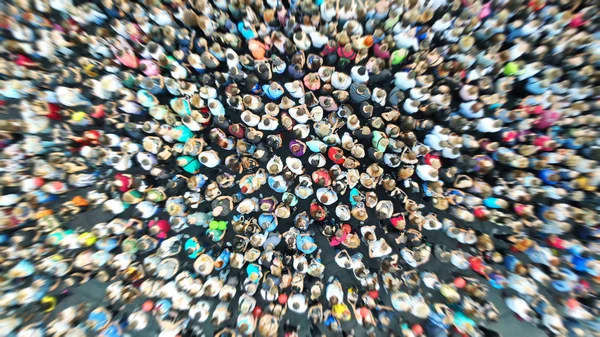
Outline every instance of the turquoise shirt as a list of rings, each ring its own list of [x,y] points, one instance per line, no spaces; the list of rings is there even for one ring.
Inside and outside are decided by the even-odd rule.
[[[154,98],[150,93],[145,90],[142,89],[137,92],[137,99],[139,103],[143,106],[147,108],[153,107],[155,104]]]
[[[186,172],[193,174],[196,174],[199,170],[201,166],[199,161],[195,158],[190,156],[182,156],[177,158],[179,160],[180,158],[185,160],[187,163],[181,166]]]
[[[173,128],[175,129],[173,130],[181,130],[181,135],[176,139],[180,142],[181,142],[185,143],[188,140],[194,136],[194,132],[190,130],[187,126],[183,125]]]
[[[192,110],[191,107],[190,102],[185,99],[178,98],[174,98],[170,101],[170,105],[173,109],[178,115],[183,116],[191,115]],[[181,99],[183,107],[181,107],[183,108],[178,110],[174,108],[175,104],[175,102],[179,99]]]

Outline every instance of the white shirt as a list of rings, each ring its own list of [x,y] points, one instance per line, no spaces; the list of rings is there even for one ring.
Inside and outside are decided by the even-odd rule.
[[[419,101],[415,101],[409,98],[407,98],[404,102],[403,104],[403,108],[405,112],[409,114],[413,114],[417,112],[419,108],[412,105],[413,102],[417,102]]]
[[[441,151],[443,148],[440,144],[441,140],[437,135],[433,134],[427,134],[425,138],[424,143],[429,146],[433,149],[437,151]]]
[[[150,18],[156,22],[159,26],[167,26],[172,25],[172,20],[170,15],[169,12],[163,10],[159,10],[157,14],[150,14]]]
[[[205,166],[211,168],[213,168],[219,165],[221,161],[218,155],[215,151],[211,150],[209,151],[205,151],[201,153],[198,157],[201,163]]]
[[[477,130],[484,133],[492,133],[497,132],[502,129],[502,126],[498,127],[494,125],[495,120],[491,118],[484,118],[480,120],[479,121],[477,125]]]
[[[509,297],[505,299],[506,306],[510,309],[523,319],[526,321],[531,321],[531,317],[526,313],[530,310],[531,310],[529,305],[528,302],[521,298],[517,297]]]
[[[123,212],[125,208],[124,207],[123,202],[120,200],[114,199],[110,199],[104,203],[104,206],[110,210],[113,214],[119,214]]]
[[[443,148],[442,151],[442,156],[445,158],[455,159],[459,157],[461,155],[460,151],[458,151],[454,152],[454,149],[458,147],[453,147],[451,148]]]
[[[431,175],[431,172],[435,170],[431,166],[427,165],[418,165],[416,170],[417,174],[422,180],[429,181],[438,181],[438,178]]]
[[[351,70],[351,77],[354,82],[359,83],[366,83],[369,79],[369,77],[368,73],[365,68],[363,75],[362,73],[362,75],[358,73],[358,71],[361,66],[354,66]]]
[[[335,6],[330,7],[329,10],[324,2],[320,7],[321,18],[325,21],[327,22],[331,21],[336,14],[336,10]]]
[[[546,274],[540,269],[536,267],[531,267],[529,270],[529,274],[532,278],[538,282],[543,283],[550,279],[548,275]]]
[[[74,7],[73,6],[73,4],[71,0],[50,0],[50,7],[58,11],[64,12],[66,13],[68,8]]]
[[[394,40],[396,43],[396,47],[398,48],[411,49],[411,48],[416,51],[420,49],[419,48],[418,40],[415,36],[411,36],[407,33],[399,33],[394,36]]]
[[[477,102],[475,101],[470,101],[472,102],[468,102],[462,103],[460,105],[460,110],[459,112],[465,117],[473,119],[478,118],[482,118],[484,114],[484,110],[480,110],[473,112],[470,108]]]
[[[339,90],[345,90],[349,88],[352,83],[352,79],[348,76],[345,74],[337,72],[333,72],[331,79],[331,83],[333,87]]]
[[[406,72],[399,72],[395,74],[395,78],[394,83],[396,87],[403,91],[412,88],[416,86],[416,80],[414,79],[409,79],[408,74],[410,73]]]
[[[297,88],[294,88],[293,83],[295,82],[289,82],[284,84],[285,89],[286,89],[291,96],[298,99],[304,97],[304,89],[301,83],[299,83]]]

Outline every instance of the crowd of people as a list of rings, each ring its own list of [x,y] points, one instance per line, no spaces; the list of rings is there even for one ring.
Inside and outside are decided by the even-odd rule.
[[[506,322],[511,315],[553,337],[597,336],[600,330],[599,191],[600,179],[598,129],[600,55],[598,2],[591,0],[135,0],[14,0],[1,3],[0,30],[0,266],[0,336],[279,336],[342,334],[346,336],[501,336],[491,322]],[[103,302],[65,306],[84,284],[98,281],[106,285]]]

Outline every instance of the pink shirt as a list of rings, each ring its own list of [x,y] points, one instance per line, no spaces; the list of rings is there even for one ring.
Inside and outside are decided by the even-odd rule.
[[[586,23],[583,19],[583,18],[582,14],[578,13],[579,14],[574,15],[569,24],[569,26],[573,28],[577,28],[585,24]]]
[[[154,61],[150,60],[143,60],[139,62],[141,63],[139,64],[146,64],[146,69],[142,72],[147,76],[155,76],[160,74],[160,70],[158,66]]]
[[[479,14],[479,18],[482,19],[483,19],[487,17],[491,14],[491,1],[483,5]]]
[[[330,244],[331,246],[335,246],[339,245],[343,242],[344,242],[348,234],[349,233],[344,232],[343,236],[340,238],[339,239],[335,236],[331,238]]]
[[[540,114],[538,119],[532,123],[535,128],[540,129],[545,129],[551,126],[561,118],[560,112],[552,111],[545,110]]]

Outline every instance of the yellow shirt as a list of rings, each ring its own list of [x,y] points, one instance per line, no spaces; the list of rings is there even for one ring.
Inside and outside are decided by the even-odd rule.
[[[71,119],[75,121],[76,122],[78,122],[84,119],[84,118],[88,115],[84,112],[79,111],[72,114]]]

